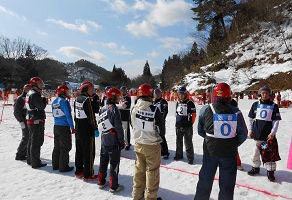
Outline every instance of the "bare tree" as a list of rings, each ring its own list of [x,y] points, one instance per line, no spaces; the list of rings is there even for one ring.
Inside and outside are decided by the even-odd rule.
[[[17,58],[25,57],[25,55],[27,51],[28,48],[31,48],[32,54],[35,60],[36,59],[37,60],[42,59],[47,57],[48,53],[47,51],[40,47],[34,44],[31,45],[29,41],[20,37],[16,39],[12,40],[11,40],[8,38],[4,37],[0,37],[0,55],[1,55],[6,58],[19,59]]]

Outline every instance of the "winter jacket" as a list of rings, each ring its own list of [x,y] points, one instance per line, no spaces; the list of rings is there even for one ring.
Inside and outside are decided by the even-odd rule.
[[[158,107],[163,116],[163,118],[165,121],[168,113],[168,103],[165,99],[161,98],[159,99],[158,99],[154,101],[154,105]]]
[[[177,102],[176,107],[176,127],[192,127],[193,125],[193,113],[196,113],[196,109],[195,105],[192,100],[187,99],[181,102]]]
[[[88,96],[88,95],[83,93],[79,96],[78,96],[74,103],[74,113],[75,125],[77,132],[77,133],[80,137],[85,136],[94,137],[94,130],[97,129],[97,124],[94,111],[93,104],[93,98]]]
[[[20,122],[25,122],[26,120],[26,116],[27,110],[25,106],[25,100],[27,93],[23,92],[17,99],[14,105],[14,115],[17,121]]]
[[[271,133],[276,134],[278,127],[280,119],[281,121],[281,116],[280,114],[278,105],[273,103],[272,101],[263,101],[261,100],[254,103],[253,104],[248,115],[251,120],[250,129],[250,130],[254,132],[255,136],[254,137],[255,140],[264,141],[266,141],[269,134]]]
[[[61,96],[59,96],[53,101],[52,106],[52,111],[54,118],[54,124],[60,126],[69,126],[70,128],[74,128],[74,126],[71,111],[71,107],[69,102],[65,97]]]
[[[133,132],[135,143],[153,145],[161,143],[162,141],[161,135],[166,131],[160,131],[164,128],[163,124],[163,120],[164,120],[161,113],[157,107],[152,104],[152,102],[146,101],[142,99],[138,99],[136,105],[132,108],[131,113],[131,123],[133,128]]]
[[[43,121],[46,119],[45,110],[47,104],[47,100],[46,98],[41,96],[41,93],[35,90],[36,89],[31,89],[26,96],[26,102],[27,114],[26,118],[28,122],[29,123],[35,121]]]
[[[96,94],[94,94],[92,98],[93,100],[92,104],[93,102],[93,108],[94,112],[98,114],[99,113],[100,105],[100,100],[98,95]]]
[[[130,119],[130,112],[131,102],[131,98],[128,96],[123,96],[120,103],[120,108],[118,105],[121,115],[121,120],[124,121],[129,121]],[[123,109],[122,107],[124,103],[125,105],[125,106]]]
[[[110,146],[124,144],[124,134],[120,113],[116,105],[111,103],[110,104],[109,100],[105,106],[101,108],[98,123],[98,127],[99,131],[101,134],[101,144],[104,146]]]
[[[246,140],[248,131],[242,114],[239,109],[229,104],[219,103],[207,105],[202,108],[199,115],[198,126],[198,134],[204,138],[204,142],[203,147],[204,153],[211,156],[226,157],[231,157],[236,155],[238,146],[239,146]],[[216,122],[217,132],[221,131],[222,137],[215,137],[214,124],[216,120]],[[236,131],[229,125],[225,123],[225,120],[233,120],[233,127],[236,123]],[[224,116],[224,121],[220,121],[222,117],[223,116],[219,114],[229,114],[226,119]],[[231,132],[235,132],[234,133],[233,137],[227,137]],[[212,110],[211,105],[213,106],[215,112],[214,114]],[[219,125],[217,125],[219,121]]]

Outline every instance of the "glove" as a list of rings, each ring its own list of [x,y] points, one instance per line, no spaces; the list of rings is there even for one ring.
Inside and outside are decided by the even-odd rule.
[[[99,130],[97,129],[94,130],[95,137],[99,137]]]
[[[26,127],[24,122],[20,122],[19,125],[20,123],[21,129],[25,129]]]
[[[120,142],[119,144],[120,150],[124,149],[125,147],[125,142]]]

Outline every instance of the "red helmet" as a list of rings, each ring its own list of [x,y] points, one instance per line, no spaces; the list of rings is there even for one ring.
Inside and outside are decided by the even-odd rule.
[[[81,91],[85,88],[93,87],[94,88],[93,82],[92,84],[90,81],[86,80],[84,81],[83,81],[80,87],[80,91]]]
[[[38,84],[41,83],[43,86],[44,88],[44,83],[42,79],[38,77],[34,77],[30,79],[29,84],[32,86],[37,86],[38,88]]]
[[[67,91],[69,91],[69,88],[65,85],[61,85],[57,87],[59,88],[56,89],[56,92],[58,96],[61,95],[66,95]]]
[[[120,90],[116,88],[111,88],[106,91],[106,96],[108,100],[111,100],[117,98],[117,97],[122,95]]]
[[[220,83],[216,85],[213,90],[213,97],[231,97],[231,90],[230,86],[226,83]]]
[[[138,97],[142,97],[143,96],[148,97],[152,97],[153,95],[153,89],[151,85],[147,84],[143,84],[139,86],[137,94]]]

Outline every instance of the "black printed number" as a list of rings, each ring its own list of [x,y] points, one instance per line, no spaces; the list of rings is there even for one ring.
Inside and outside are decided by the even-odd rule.
[[[145,126],[145,122],[142,122],[143,128],[144,130]]]
[[[103,123],[102,122],[102,126],[104,130],[106,129],[106,125]]]
[[[183,113],[183,109],[184,111],[183,107],[180,107],[180,113],[182,116]]]
[[[80,110],[79,111],[78,109],[77,114],[79,118],[81,114],[80,115]]]

